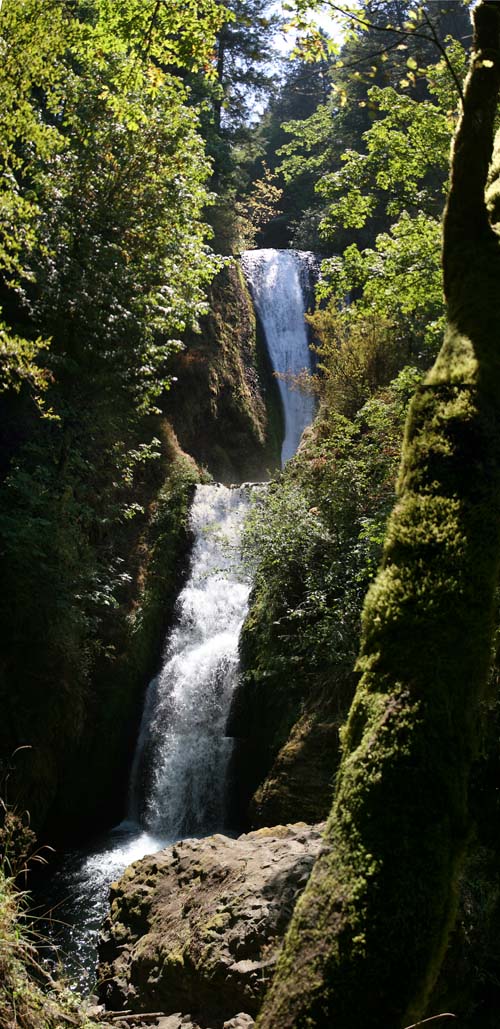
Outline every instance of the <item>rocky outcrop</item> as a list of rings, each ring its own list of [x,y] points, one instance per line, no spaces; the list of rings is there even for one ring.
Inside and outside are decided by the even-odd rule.
[[[299,824],[252,832],[234,839],[219,835],[200,840],[185,840],[130,867],[111,891],[111,908],[100,942],[100,965],[101,997],[110,1007],[135,1012],[161,1011],[163,1015],[199,1025],[204,1029],[240,1028],[252,1024],[273,971],[281,943],[299,893],[304,889],[314,861],[322,846],[321,828]]]
[[[279,467],[283,431],[281,402],[251,298],[240,265],[233,259],[212,283],[209,296],[210,312],[200,321],[200,334],[192,335],[186,342],[186,348],[176,359],[173,369],[177,383],[166,396],[165,412],[173,424],[181,446],[219,481],[229,484],[250,480],[264,480]]]
[[[334,776],[339,752],[339,727],[334,718],[330,716],[327,705],[324,709],[310,706],[296,722],[286,742],[279,752],[266,778],[256,791],[250,805],[250,816],[253,825],[257,827],[281,821],[291,821],[296,815],[299,806],[299,818],[312,822],[324,817],[332,801]]]
[[[197,1023],[193,1022],[190,1015],[184,1015],[179,1012],[168,1015],[153,1013],[149,1015],[133,1015],[129,1013],[120,1018],[116,1012],[103,1014],[105,1008],[96,1009],[96,1016],[112,1018],[111,1024],[106,1021],[106,1025],[112,1024],[113,1029],[204,1029]],[[224,1023],[222,1029],[251,1029],[255,1024],[251,1017],[243,1013],[240,1013]]]
[[[264,597],[254,590],[250,612],[240,637],[241,677],[233,698],[227,729],[228,734],[236,739],[229,772],[232,823],[244,828],[256,828],[298,820],[313,823],[326,819],[332,802],[333,784],[339,756],[339,730],[349,702],[344,697],[350,697],[350,683],[323,684],[317,671],[295,657],[293,642],[287,641],[287,651],[271,622],[279,619],[271,602],[264,608]]]

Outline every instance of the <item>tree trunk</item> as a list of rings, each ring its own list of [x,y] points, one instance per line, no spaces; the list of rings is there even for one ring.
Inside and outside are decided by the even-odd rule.
[[[224,79],[225,67],[225,48],[226,44],[225,27],[222,27],[219,33],[217,41],[217,64],[216,68],[217,80],[221,91],[214,101],[214,119],[215,131],[219,136],[221,132],[222,110],[225,83]]]
[[[485,202],[485,188],[492,155],[494,121],[500,81],[500,4],[483,0],[475,10],[475,45],[452,160],[452,185],[445,215],[443,262],[449,324],[437,362],[413,400],[406,429],[396,505],[388,525],[383,564],[365,602],[359,669],[362,675],[343,737],[343,754],[323,854],[296,909],[274,981],[257,1024],[260,1029],[398,1029],[422,1016],[441,963],[456,910],[457,878],[468,833],[467,792],[471,761],[476,747],[479,702],[485,691],[490,664],[500,545],[500,243],[492,224],[496,220],[497,182],[494,174]]]

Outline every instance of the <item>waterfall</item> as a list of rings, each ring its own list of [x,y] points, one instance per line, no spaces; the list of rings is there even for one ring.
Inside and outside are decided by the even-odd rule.
[[[131,778],[129,819],[139,821],[149,831],[173,838],[221,829],[224,825],[224,802],[227,764],[232,742],[225,737],[225,727],[237,674],[239,633],[247,611],[250,584],[242,573],[239,546],[241,526],[248,504],[248,487],[228,488],[221,485],[202,485],[197,487],[191,511],[191,527],[194,537],[189,578],[177,601],[177,624],[170,635],[161,672],[151,683],[148,691]]]
[[[280,376],[294,376],[311,369],[307,330],[304,318],[306,307],[306,298],[311,286],[311,278],[316,262],[313,253],[289,250],[261,249],[245,251],[242,256],[241,262],[264,333],[273,370]],[[283,406],[285,427],[281,458],[282,467],[296,452],[304,429],[313,421],[315,407],[314,396],[292,387],[288,379],[279,377],[278,384]]]
[[[188,835],[199,835],[224,829],[226,773],[233,743],[224,733],[238,670],[238,636],[247,611],[250,584],[242,566],[240,542],[242,523],[249,504],[250,486],[228,487],[217,485],[197,485],[189,517],[193,544],[187,581],[178,598],[176,623],[168,638],[160,672],[149,684],[131,776],[127,819],[86,851],[68,853],[51,882],[45,904],[57,906],[57,925],[46,929],[65,954],[66,975],[84,992],[92,987],[99,928],[106,914],[109,885],[132,862]]]
[[[189,834],[198,835],[224,829],[226,773],[233,743],[224,732],[238,673],[238,636],[247,612],[250,584],[242,566],[239,537],[249,501],[249,486],[231,487],[216,485],[198,485],[191,508],[190,526],[194,539],[187,582],[178,598],[176,623],[168,638],[160,672],[149,685],[131,775],[127,819],[85,852],[69,853],[52,882],[50,902],[59,901],[58,920],[64,927],[62,945],[67,953],[66,968],[83,991],[91,984],[98,930],[105,913],[109,884],[133,861]],[[305,301],[315,261],[312,254],[289,251],[265,250],[244,253],[242,263],[264,331],[274,371],[294,375],[311,366],[304,317]],[[285,417],[285,435],[282,451],[282,464],[295,453],[304,428],[313,420],[315,402],[311,396],[290,388],[289,381],[278,380]]]

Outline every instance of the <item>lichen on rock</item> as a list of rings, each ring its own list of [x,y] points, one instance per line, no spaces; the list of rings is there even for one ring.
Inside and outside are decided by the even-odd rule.
[[[111,910],[102,934],[100,948],[100,996],[111,1008],[141,1012],[162,1010],[167,1016],[186,1011],[206,1029],[219,1029],[252,1023],[274,970],[280,946],[297,898],[307,882],[314,861],[322,847],[321,827],[311,827],[301,823],[253,832],[234,839],[219,835],[199,840],[186,840],[135,863],[111,889]]]

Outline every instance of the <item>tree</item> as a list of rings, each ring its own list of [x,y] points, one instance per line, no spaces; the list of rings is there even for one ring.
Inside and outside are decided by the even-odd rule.
[[[437,354],[444,326],[444,305],[441,277],[441,228],[440,207],[447,192],[449,154],[461,84],[466,73],[467,57],[459,42],[447,41],[446,57],[454,72],[454,79],[444,58],[424,70],[430,98],[417,100],[407,95],[405,88],[371,86],[367,97],[377,112],[377,118],[363,136],[363,148],[346,150],[341,168],[323,177],[317,191],[330,202],[321,226],[325,238],[334,237],[340,229],[365,231],[366,224],[385,224],[386,230],[375,237],[374,246],[362,249],[353,243],[341,255],[325,260],[322,265],[321,298],[329,297],[334,307],[348,294],[352,303],[343,309],[341,316],[347,323],[374,313],[392,323],[411,360],[424,361],[426,369]]]
[[[216,46],[216,81],[210,85],[204,125],[208,153],[213,161],[212,187],[217,197],[210,219],[214,232],[214,245],[220,254],[233,254],[248,245],[246,218],[241,219],[238,213],[240,203],[246,204],[254,182],[266,177],[262,161],[264,147],[255,130],[256,108],[263,104],[272,91],[280,59],[274,47],[274,39],[281,20],[269,0],[231,0],[228,4],[229,16],[217,35]]]
[[[269,89],[273,79],[270,62],[277,59],[272,44],[272,36],[277,27],[279,19],[270,10],[270,0],[229,0],[227,6],[234,17],[224,23],[217,36],[217,78],[221,88],[216,106],[216,129],[230,134],[247,121],[255,104]]]
[[[477,744],[479,702],[485,692],[490,663],[500,552],[500,311],[499,176],[498,142],[493,154],[494,123],[500,86],[500,7],[492,0],[482,0],[474,12],[475,32],[474,50],[452,157],[452,177],[444,224],[444,282],[447,305],[447,327],[441,353],[411,404],[403,450],[397,502],[389,522],[382,566],[365,602],[359,669],[361,677],[343,738],[343,753],[323,853],[297,906],[274,980],[258,1021],[260,1029],[327,1027],[334,1029],[395,1029],[422,1016],[440,967],[455,914],[457,882],[468,831],[467,790],[471,760]]]
[[[211,38],[224,19],[224,9],[214,1],[161,4],[131,0],[119,5],[97,0],[69,6],[60,0],[52,0],[41,8],[34,0],[6,1],[0,11],[0,38],[4,55],[0,75],[0,269],[5,304],[29,328],[28,341],[6,324],[0,325],[2,335],[0,389],[19,387],[25,381],[40,389],[47,383],[36,362],[51,335],[59,352],[68,348],[68,336],[86,336],[97,320],[96,289],[100,294],[100,322],[93,352],[104,353],[107,330],[121,343],[125,335],[140,322],[142,354],[136,347],[136,366],[151,377],[161,370],[169,342],[158,334],[178,336],[189,314],[203,309],[203,288],[217,268],[203,243],[208,231],[201,214],[209,198],[203,185],[209,175],[195,110],[188,106],[186,91],[178,74],[209,65]],[[28,316],[19,315],[12,291],[23,297]],[[74,323],[79,311],[85,328]],[[64,317],[57,325],[57,307]],[[105,278],[108,296],[103,302]]]
[[[313,116],[319,105],[326,103],[331,87],[329,75],[330,60],[327,53],[324,59],[313,62],[291,60],[285,68],[282,80],[272,96],[254,133],[265,149],[265,162],[273,172],[279,166],[281,149],[289,139],[286,126],[292,119],[301,125]],[[284,186],[281,215],[271,223],[264,245],[285,246],[290,242],[290,232],[295,222],[307,223],[309,219],[306,213],[315,203],[313,178],[307,168],[302,176],[298,167],[295,176]],[[305,246],[311,246],[312,234],[309,228]],[[293,241],[300,246],[300,239]]]
[[[33,761],[20,774],[34,819],[42,820],[70,758],[90,725],[103,687],[96,669],[130,642],[132,596],[140,606],[145,595],[134,555],[162,503],[157,497],[170,476],[188,505],[189,473],[185,480],[158,406],[170,382],[169,362],[186,327],[196,328],[198,316],[207,309],[206,287],[223,262],[211,252],[205,211],[212,198],[207,186],[211,170],[188,80],[203,74],[214,77],[214,38],[226,14],[217,0],[76,0],[4,0],[0,13],[0,285],[4,324],[0,324],[0,455],[1,617],[2,627],[0,751],[8,755],[20,741],[33,744]],[[44,386],[45,410],[32,403]]]
[[[320,102],[311,116],[289,121],[283,126],[290,138],[281,148],[282,162],[280,167],[289,191],[295,184],[303,194],[305,181],[318,192],[305,218],[298,222],[297,236],[301,243],[309,222],[315,224],[328,217],[329,185],[347,176],[352,163],[345,165],[346,155],[359,151],[362,134],[372,132],[375,141],[376,121],[387,118],[382,100],[386,89],[401,93],[398,113],[401,118],[404,99],[418,111],[421,102],[429,98],[425,68],[439,57],[436,44],[446,56],[444,41],[451,27],[455,28],[458,51],[467,40],[469,19],[464,4],[445,2],[431,5],[429,24],[423,22],[422,5],[408,0],[403,1],[382,0],[353,5],[331,4],[332,14],[337,16],[346,34],[340,54],[332,59],[330,96]],[[327,252],[341,252],[352,241],[371,246],[377,232],[388,225],[376,202],[371,209],[374,217],[367,221],[365,217],[362,229],[351,224],[345,231],[337,222],[335,234],[329,221],[320,231],[323,251],[327,240]],[[371,165],[361,157],[364,178]],[[354,177],[359,178],[359,166]],[[345,206],[351,206],[350,197]]]

